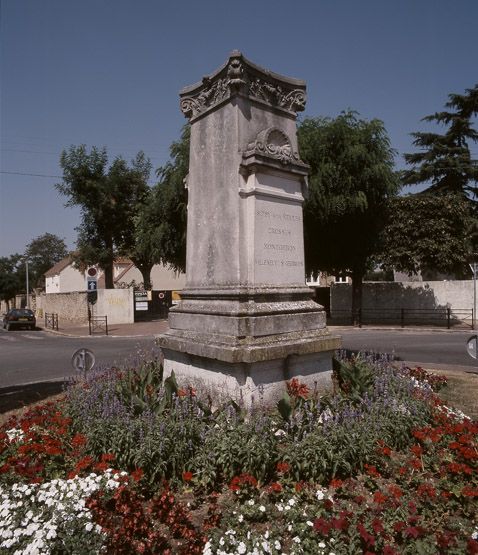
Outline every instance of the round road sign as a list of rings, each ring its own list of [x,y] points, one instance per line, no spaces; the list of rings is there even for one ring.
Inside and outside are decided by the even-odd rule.
[[[95,363],[95,357],[92,351],[83,348],[78,350],[73,354],[71,359],[72,365],[74,369],[80,372],[86,372],[92,369]]]
[[[467,351],[470,356],[475,359],[477,359],[478,341],[478,337],[477,335],[473,335],[468,339],[466,347],[467,347]]]
[[[97,276],[98,271],[96,267],[90,267],[87,269],[87,273],[90,278],[96,278]]]

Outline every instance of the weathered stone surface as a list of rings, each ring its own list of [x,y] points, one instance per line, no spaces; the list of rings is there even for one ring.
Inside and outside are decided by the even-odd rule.
[[[331,352],[340,345],[339,337],[331,337],[325,326],[324,310],[312,300],[312,293],[305,285],[302,205],[307,185],[308,167],[299,158],[296,131],[296,112],[305,108],[305,82],[284,77],[258,67],[247,60],[238,52],[233,52],[226,64],[197,84],[181,90],[181,108],[191,123],[190,163],[188,181],[188,217],[186,283],[181,302],[169,312],[170,330],[159,338],[165,352],[165,371],[194,372],[195,364],[200,375],[206,369],[240,380],[239,365],[252,365],[254,369],[240,366],[242,372],[254,372],[254,382],[266,384],[269,374],[280,383],[285,361],[297,357],[311,368],[317,360],[317,372],[323,372],[326,359],[330,370]],[[260,372],[265,372],[261,382]]]

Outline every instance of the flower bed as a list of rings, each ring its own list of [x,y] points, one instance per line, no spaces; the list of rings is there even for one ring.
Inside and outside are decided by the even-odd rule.
[[[320,397],[297,380],[288,381],[284,397],[276,408],[264,409],[259,403],[247,411],[232,400],[214,408],[209,393],[197,391],[190,386],[179,387],[173,376],[163,381],[161,366],[153,360],[132,369],[115,369],[91,374],[86,380],[73,385],[59,404],[45,403],[6,423],[0,433],[0,553],[180,553],[231,554],[478,553],[476,500],[478,496],[477,449],[478,424],[442,405],[434,391],[447,384],[421,369],[397,368],[385,357],[344,360],[339,357],[334,364],[335,393]]]

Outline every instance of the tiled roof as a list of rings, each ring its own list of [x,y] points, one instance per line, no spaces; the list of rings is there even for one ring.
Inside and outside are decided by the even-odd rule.
[[[45,277],[52,277],[59,274],[62,270],[69,266],[72,263],[73,259],[71,255],[69,255],[57,263],[44,274]]]

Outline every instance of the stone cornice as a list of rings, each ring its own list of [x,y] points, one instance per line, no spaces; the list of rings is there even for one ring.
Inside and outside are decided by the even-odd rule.
[[[306,86],[304,81],[283,76],[262,68],[246,59],[240,52],[234,51],[224,65],[213,73],[203,78],[201,82],[184,88],[180,93],[180,107],[186,118],[193,119],[205,113],[217,105],[235,95],[247,96],[276,108],[284,110],[295,116],[297,112],[305,109],[306,97]]]

